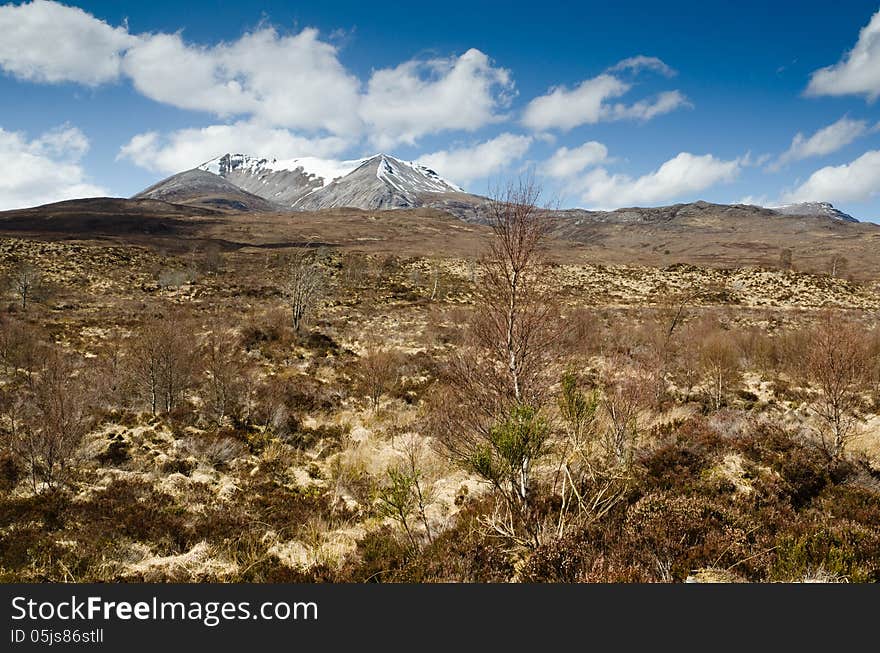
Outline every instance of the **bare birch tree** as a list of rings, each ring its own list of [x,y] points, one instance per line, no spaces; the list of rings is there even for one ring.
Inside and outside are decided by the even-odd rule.
[[[17,413],[7,412],[7,426],[11,428],[14,450],[24,462],[30,473],[32,488],[35,493],[41,480],[49,490],[56,487],[59,482],[63,481],[72,460],[91,424],[88,408],[88,383],[83,377],[84,371],[73,363],[70,358],[55,350],[49,350],[25,402],[19,402]]]
[[[39,269],[30,264],[24,263],[13,269],[10,275],[10,284],[13,291],[19,298],[22,311],[26,311],[28,306],[29,302],[39,297],[44,287],[44,283],[43,276]]]
[[[490,203],[487,218],[493,234],[487,253],[482,257],[476,285],[475,310],[469,328],[469,341],[449,363],[447,391],[442,407],[434,416],[433,427],[445,454],[489,482],[506,506],[501,529],[513,536],[523,536],[524,544],[537,545],[539,533],[532,517],[532,481],[534,461],[547,453],[548,425],[539,413],[556,378],[554,348],[556,337],[555,305],[543,279],[546,270],[542,247],[548,234],[546,216],[538,207],[539,188],[529,179],[509,186]]]
[[[861,403],[861,393],[866,381],[868,366],[868,351],[862,330],[855,324],[841,317],[839,313],[829,311],[823,315],[810,334],[805,367],[811,381],[821,393],[813,403],[812,409],[819,422],[818,430],[825,449],[830,457],[837,458],[843,454],[847,443],[855,433],[858,425]]]
[[[291,311],[292,325],[295,331],[299,332],[305,320],[309,317],[316,307],[325,289],[326,282],[325,273],[319,262],[316,252],[306,246],[297,250],[287,262],[283,284],[283,292]]]
[[[197,349],[194,345],[194,335],[189,325],[178,319],[164,317],[147,322],[139,333],[135,334],[128,352],[128,365],[134,383],[154,414],[161,411],[170,412],[177,406],[183,394],[193,385]]]

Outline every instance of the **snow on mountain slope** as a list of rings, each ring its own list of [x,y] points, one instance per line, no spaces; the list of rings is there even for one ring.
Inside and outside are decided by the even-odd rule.
[[[777,213],[784,215],[810,216],[819,217],[827,217],[836,220],[847,222],[860,222],[857,219],[841,211],[828,202],[802,202],[804,203],[788,204],[769,208]]]
[[[463,190],[427,167],[382,154],[360,159],[342,161],[305,157],[290,159],[270,159],[253,157],[241,154],[227,154],[200,165],[200,169],[220,176],[243,189],[271,201],[296,209],[314,209],[350,206],[364,209],[423,206],[431,203],[431,195],[448,194],[464,194]]]
[[[407,162],[385,155],[378,155],[372,158],[379,158],[377,170],[377,178],[385,181],[401,192],[464,192],[460,187],[443,178],[439,174],[423,165],[412,162]]]
[[[325,186],[338,178],[347,175],[368,159],[359,159],[344,161],[311,157],[302,157],[290,159],[273,159],[259,158],[241,154],[227,154],[202,164],[199,168],[224,177],[235,172],[257,175],[275,172],[285,172],[302,171],[306,177],[320,179]]]

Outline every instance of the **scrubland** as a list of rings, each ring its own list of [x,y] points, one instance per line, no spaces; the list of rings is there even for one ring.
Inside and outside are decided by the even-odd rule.
[[[355,247],[223,248],[206,241],[187,253],[114,243],[8,238],[0,241],[4,293],[0,323],[0,580],[12,581],[481,582],[880,581],[880,290],[876,284],[780,269],[612,266],[547,262],[540,237],[519,259],[501,245],[528,221],[507,223],[481,258],[362,252]],[[519,286],[511,289],[510,274],[521,263]]]

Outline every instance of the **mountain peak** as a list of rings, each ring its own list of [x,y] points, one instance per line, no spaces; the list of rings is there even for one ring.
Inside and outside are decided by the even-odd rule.
[[[348,160],[323,159],[315,157],[300,157],[288,159],[257,157],[239,153],[227,153],[200,165],[199,170],[216,175],[241,188],[275,203],[295,209],[312,209],[351,206],[361,208],[395,208],[421,206],[425,204],[424,197],[430,195],[464,194],[463,190],[428,167],[414,162],[408,162],[389,154],[381,152],[364,158]]]

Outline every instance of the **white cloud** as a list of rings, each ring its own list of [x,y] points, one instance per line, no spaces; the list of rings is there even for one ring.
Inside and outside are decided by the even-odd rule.
[[[784,194],[783,199],[788,202],[817,201],[857,201],[866,200],[880,193],[880,150],[872,150],[865,153],[850,163],[837,166],[827,166],[816,171],[802,184],[795,189]]]
[[[751,153],[751,151],[747,151],[745,155],[740,160],[742,167],[759,167],[769,162],[773,157],[773,155],[769,153],[763,153],[756,156]]]
[[[288,158],[303,156],[329,157],[341,153],[349,145],[345,139],[333,136],[310,139],[284,129],[267,127],[258,124],[239,122],[233,124],[184,129],[165,134],[146,132],[135,136],[121,148],[117,159],[126,159],[141,167],[158,172],[170,174],[193,168],[211,159],[226,153],[245,153],[257,156]]]
[[[861,120],[853,120],[845,117],[817,131],[807,138],[800,131],[793,139],[791,145],[769,169],[776,170],[791,162],[805,159],[810,157],[826,155],[836,151],[854,141],[868,131],[867,121]]]
[[[90,146],[88,139],[80,129],[66,124],[45,132],[30,144],[30,150],[47,156],[59,158],[77,160],[86,154]]]
[[[596,77],[582,82],[576,87],[570,90],[563,86],[554,87],[546,94],[534,99],[527,105],[523,118],[523,123],[532,129],[541,130],[556,128],[569,130],[580,125],[597,123],[602,118],[605,108],[604,103],[609,99],[621,96],[629,90],[630,86],[612,75],[602,74]]]
[[[629,70],[636,72],[643,70],[649,70],[667,77],[672,77],[677,74],[675,70],[670,67],[659,58],[641,55],[627,58],[608,68],[608,72],[615,72]]]
[[[134,40],[125,29],[112,27],[80,9],[42,0],[37,0],[26,4],[0,6],[0,69],[20,79],[46,83],[75,82],[91,86],[113,81],[119,77],[122,53]]]
[[[646,121],[663,114],[668,113],[679,108],[692,107],[692,105],[683,94],[675,90],[660,93],[653,100],[642,100],[630,105],[619,103],[606,107],[604,115],[606,119],[611,120],[629,119]]]
[[[532,137],[505,133],[495,138],[472,147],[440,151],[419,157],[418,162],[431,168],[440,174],[462,185],[477,179],[483,179],[508,167],[514,162],[522,158],[528,150],[532,141]]]
[[[106,190],[88,183],[85,172],[79,161],[88,148],[88,140],[76,127],[64,126],[47,132],[30,141],[24,134],[0,129],[0,210],[26,207],[74,198],[107,195]]]
[[[338,48],[310,27],[289,35],[265,24],[233,41],[210,44],[189,43],[181,33],[130,33],[126,27],[113,27],[82,10],[43,0],[24,5],[0,6],[0,70],[33,82],[76,82],[93,86],[126,76],[143,96],[178,108],[206,112],[219,117],[308,132],[310,136],[330,134],[360,141],[364,136],[383,148],[402,143],[414,144],[422,136],[447,130],[472,131],[503,118],[499,112],[507,106],[514,87],[508,71],[494,65],[486,54],[471,48],[460,56],[408,61],[396,66],[374,71],[365,83],[340,63]]]
[[[487,55],[476,49],[470,49],[459,57],[421,61],[409,61],[394,68],[378,70],[372,74],[360,111],[362,117],[370,128],[371,140],[381,148],[387,148],[399,143],[413,144],[422,135],[453,129],[471,131],[501,119],[497,112],[507,104],[513,86],[508,70],[494,66]]]
[[[325,130],[334,134],[355,133],[360,127],[355,109],[358,103],[359,81],[342,67],[335,47],[320,40],[316,29],[305,29],[295,35],[280,35],[274,28],[267,27],[245,34],[233,43],[202,47],[186,44],[180,34],[159,34],[139,37],[136,45],[129,50],[124,61],[124,69],[140,92],[151,99],[182,108],[210,112],[220,116],[248,115],[268,124],[306,130]]]
[[[741,166],[740,160],[721,160],[711,155],[699,155],[683,152],[664,163],[655,171],[637,178],[622,174],[610,175],[604,167],[588,172],[582,181],[583,200],[595,208],[614,208],[637,205],[650,205],[691,195],[718,183],[732,181],[739,173]]]
[[[873,102],[880,94],[880,10],[873,15],[868,25],[861,30],[855,47],[836,64],[817,70],[812,75],[806,93],[813,96],[828,95],[836,96],[853,94],[864,95]]]
[[[572,89],[562,86],[553,87],[547,93],[532,100],[525,109],[522,121],[524,125],[538,131],[556,128],[566,130],[585,124],[594,124],[599,122],[625,119],[646,120],[682,107],[691,106],[686,97],[676,90],[662,92],[652,99],[638,101],[630,105],[623,103],[610,104],[609,101],[622,96],[634,87],[610,72],[647,69],[669,76],[675,72],[659,59],[642,55],[623,60],[604,73],[582,82]]]
[[[607,147],[601,143],[594,141],[589,141],[578,147],[573,148],[561,147],[546,161],[542,168],[544,173],[554,178],[568,178],[578,174],[589,167],[594,166],[607,160],[608,152]]]

